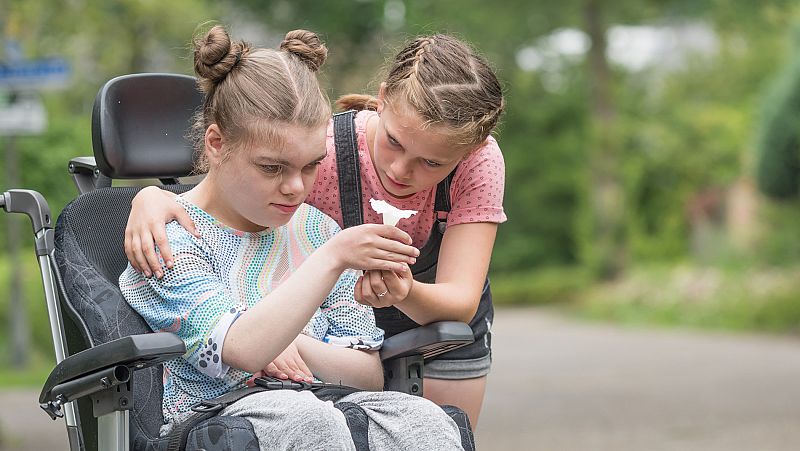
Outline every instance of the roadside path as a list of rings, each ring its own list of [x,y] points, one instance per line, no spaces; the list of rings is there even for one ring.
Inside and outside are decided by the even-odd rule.
[[[772,451],[800,449],[800,339],[675,330],[637,329],[577,321],[534,309],[498,310],[493,327],[494,361],[477,433],[477,443],[481,450],[593,450]]]

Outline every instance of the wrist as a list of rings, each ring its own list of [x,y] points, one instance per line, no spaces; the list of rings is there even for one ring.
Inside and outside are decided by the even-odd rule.
[[[312,256],[319,256],[322,261],[334,271],[339,274],[348,269],[347,264],[341,253],[336,245],[338,235],[336,235],[326,242],[313,253]]]
[[[401,303],[405,302],[412,298],[413,294],[415,290],[415,286],[420,283],[412,278],[411,286],[410,287],[408,292],[404,298],[399,301]]]

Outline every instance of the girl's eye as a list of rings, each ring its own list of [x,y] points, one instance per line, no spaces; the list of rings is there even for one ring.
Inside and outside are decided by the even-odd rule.
[[[304,167],[305,170],[313,170],[319,166],[321,165],[322,161],[318,161],[310,164]]]
[[[442,164],[432,161],[433,160],[423,159],[424,163],[428,166],[434,168],[442,166]]]
[[[387,138],[390,144],[394,146],[399,146],[400,144],[399,142],[390,135],[387,135]]]
[[[262,171],[270,175],[276,175],[281,173],[282,171],[282,166],[280,165],[259,165]]]

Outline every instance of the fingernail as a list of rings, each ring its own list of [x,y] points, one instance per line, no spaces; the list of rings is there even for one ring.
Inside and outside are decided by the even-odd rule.
[[[151,272],[146,270],[145,272],[144,270],[144,273],[145,277],[150,278],[152,276]]]
[[[172,268],[174,263],[173,262],[172,260],[168,260],[166,263],[166,264],[168,268]]]
[[[155,273],[156,277],[160,279],[162,276],[163,275],[161,271],[158,271]]]

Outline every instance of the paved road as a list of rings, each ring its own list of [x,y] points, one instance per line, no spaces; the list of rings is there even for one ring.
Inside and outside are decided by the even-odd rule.
[[[775,451],[800,449],[800,339],[664,330],[625,329],[614,326],[577,322],[538,309],[498,310],[494,327],[494,366],[477,434],[479,450],[644,450],[653,451],[670,450],[691,451],[742,450]],[[0,429],[5,438],[0,450],[66,450],[66,440],[62,422],[52,422],[36,407],[36,390],[0,393]]]
[[[498,311],[493,328],[494,365],[477,434],[479,450],[590,450],[771,451],[800,449],[800,339],[795,339],[665,330],[624,329],[613,326],[579,322],[529,309]]]

